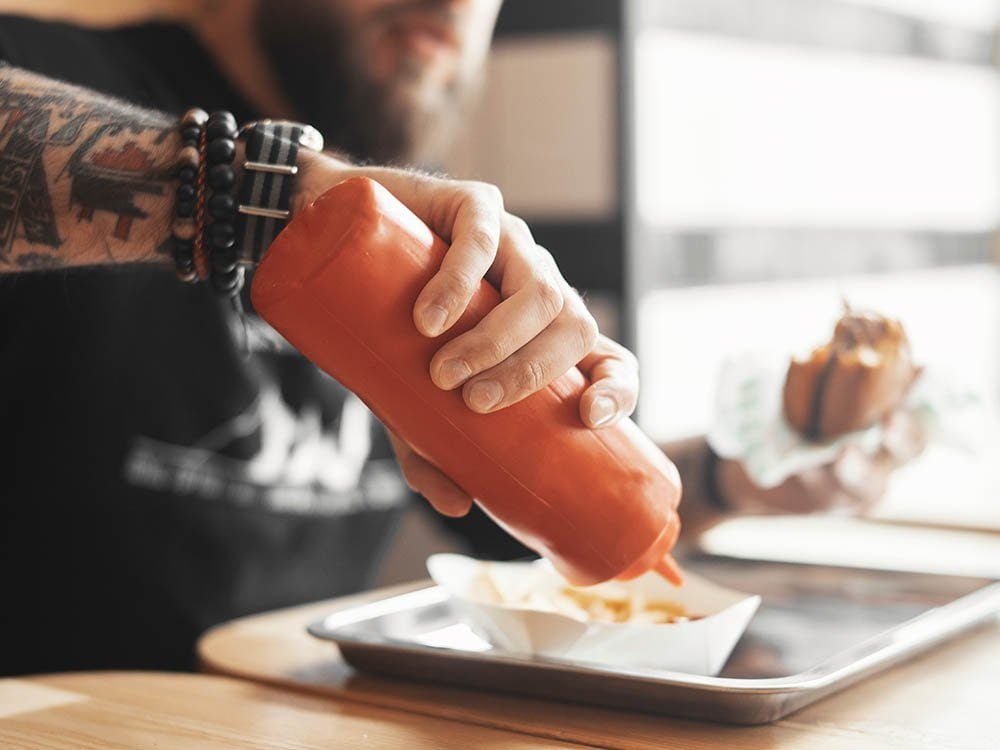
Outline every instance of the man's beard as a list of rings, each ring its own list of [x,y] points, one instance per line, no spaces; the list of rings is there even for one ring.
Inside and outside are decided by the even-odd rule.
[[[396,86],[376,84],[365,69],[361,51],[349,35],[349,25],[329,2],[257,0],[257,32],[284,94],[297,115],[320,130],[329,148],[345,152],[355,159],[380,164],[408,164],[435,165],[454,133],[476,88],[478,76],[462,76],[461,72],[430,101],[404,89],[407,77],[417,78],[422,72],[419,63],[408,62],[414,69],[401,71],[396,78]]]

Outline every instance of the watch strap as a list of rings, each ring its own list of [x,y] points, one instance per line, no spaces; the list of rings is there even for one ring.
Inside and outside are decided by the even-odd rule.
[[[305,127],[295,122],[257,123],[249,129],[246,139],[245,156],[238,208],[237,237],[245,261],[257,263],[287,222],[293,182],[298,169],[296,165],[300,141]]]

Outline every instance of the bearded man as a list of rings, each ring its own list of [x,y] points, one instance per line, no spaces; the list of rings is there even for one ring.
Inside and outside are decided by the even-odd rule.
[[[440,388],[461,390],[470,409],[485,413],[519,401],[584,358],[597,369],[580,418],[594,428],[630,412],[635,402],[635,367],[631,354],[598,335],[593,319],[522,221],[505,212],[497,188],[371,164],[430,164],[445,145],[478,82],[500,0],[178,0],[168,17],[111,27],[87,22],[108,4],[66,5],[75,23],[10,16],[0,18],[0,333],[0,412],[6,440],[0,517],[4,603],[0,673],[97,668],[183,668],[192,666],[194,641],[206,627],[241,614],[354,591],[367,586],[409,495],[402,478],[446,515],[463,515],[472,499],[397,439],[394,450],[359,401],[294,353],[259,321],[245,321],[203,285],[182,285],[170,270],[171,221],[183,188],[173,167],[183,146],[177,118],[190,107],[230,111],[240,124],[264,117],[303,120],[322,131],[337,155],[299,149],[288,209],[292,215],[334,184],[357,173],[378,180],[451,244],[446,261],[415,303],[414,323],[423,335],[437,336],[455,322],[484,275],[504,290],[505,302],[476,329],[442,347],[429,374]],[[237,173],[246,156],[242,142],[232,166]]]
[[[445,516],[464,516],[473,499],[401,441],[381,431],[358,400],[301,358],[267,327],[202,285],[182,284],[181,229],[192,222],[190,163],[190,126],[188,108],[230,112],[249,135],[227,152],[220,184],[253,187],[282,173],[285,187],[267,192],[285,206],[238,206],[265,218],[253,235],[259,256],[281,226],[274,214],[291,216],[342,179],[363,174],[382,184],[450,244],[442,267],[414,302],[414,325],[424,336],[437,337],[456,321],[484,276],[502,291],[503,302],[475,328],[440,347],[428,374],[439,388],[460,390],[468,408],[484,414],[518,402],[577,364],[592,381],[580,402],[580,422],[596,430],[632,412],[639,388],[635,357],[597,332],[596,323],[522,220],[507,213],[497,188],[384,165],[433,164],[456,129],[479,79],[501,0],[179,0],[67,3],[62,10],[73,22],[0,15],[0,420],[6,445],[0,456],[0,589],[2,596],[0,674],[100,668],[190,669],[197,636],[211,625],[243,614],[343,594],[367,587],[408,498],[406,483]],[[792,499],[755,497],[755,507],[801,505],[802,498],[839,496],[814,483],[778,488]],[[703,441],[681,462],[689,508],[703,475]],[[331,152],[314,152],[297,141],[307,128],[259,119],[302,120],[324,133]],[[109,12],[129,13],[129,22],[107,25]],[[52,14],[57,3],[17,5]]]

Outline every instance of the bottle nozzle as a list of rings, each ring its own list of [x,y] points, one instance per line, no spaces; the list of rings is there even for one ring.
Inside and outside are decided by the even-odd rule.
[[[660,575],[673,584],[679,587],[683,582],[683,574],[678,564],[670,554],[666,554],[654,567],[654,570]]]

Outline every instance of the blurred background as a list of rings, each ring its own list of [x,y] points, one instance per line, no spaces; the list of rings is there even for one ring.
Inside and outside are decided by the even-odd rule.
[[[1000,373],[995,261],[1000,191],[1000,103],[996,42],[1000,4],[994,0],[673,0],[507,2],[503,9],[482,106],[466,141],[453,156],[449,171],[496,182],[512,210],[524,216],[612,329],[639,350],[645,375],[641,419],[657,440],[704,432],[711,414],[711,373],[728,350],[747,347],[804,349],[826,334],[844,298],[904,318],[922,360],[956,368],[984,391],[995,391]]]
[[[644,379],[638,421],[659,442],[705,433],[711,424],[716,376],[724,357],[750,349],[782,357],[807,350],[828,336],[845,300],[902,319],[921,363],[974,395],[994,416],[1000,380],[1000,245],[1000,98],[997,38],[1000,4],[995,0],[505,0],[484,94],[472,127],[449,161],[449,172],[498,183],[511,210],[524,216],[601,319],[603,328],[637,350]],[[995,443],[974,454],[937,446],[897,476],[874,518],[1000,530],[1000,480]],[[725,545],[743,543],[724,529]],[[771,526],[785,539],[795,529]]]

